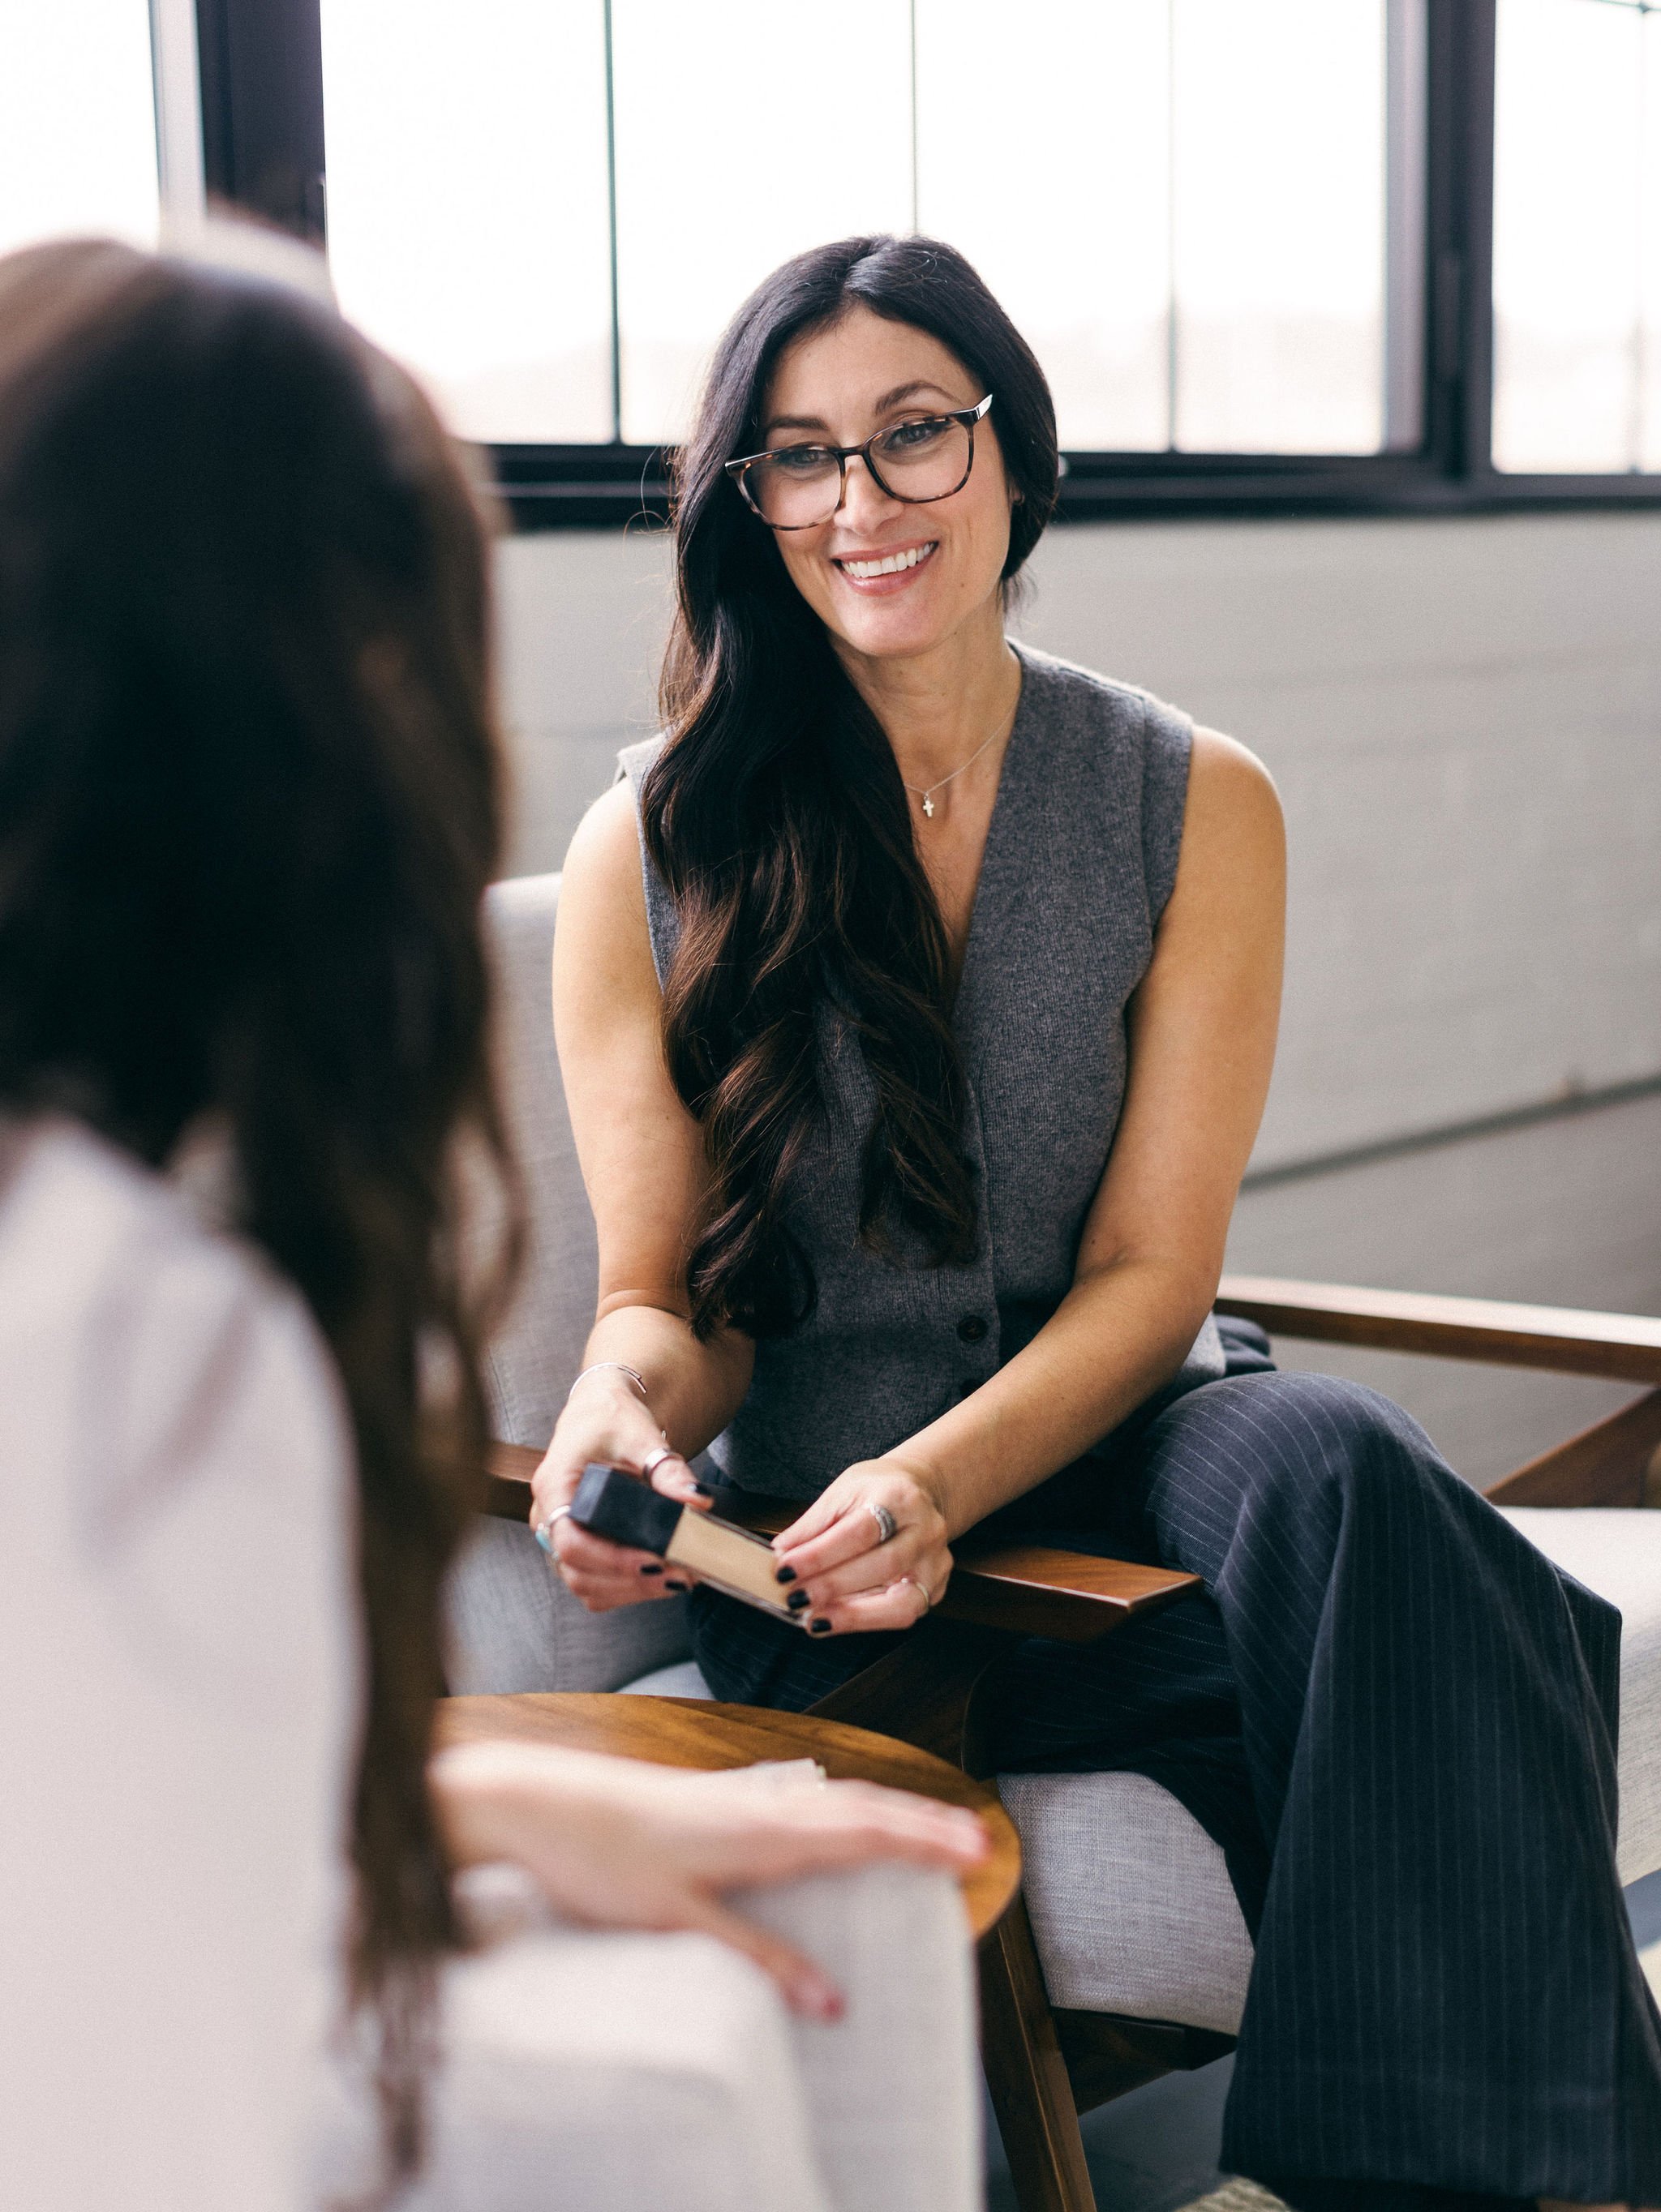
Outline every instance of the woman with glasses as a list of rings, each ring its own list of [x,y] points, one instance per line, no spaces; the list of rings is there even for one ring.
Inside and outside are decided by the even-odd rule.
[[[1224,2161],[1307,2209],[1661,2199],[1661,2045],[1622,1916],[1606,1817],[1618,1616],[1555,1570],[1453,1474],[1397,1407],[1330,1377],[1273,1372],[1259,1334],[1210,1318],[1231,1210],[1269,1081],[1281,976],[1284,860],[1275,793],[1250,754],[1144,693],[1018,646],[1006,630],[1012,588],[1055,503],[1058,461],[1050,396],[1032,354],[962,257],[934,240],[868,238],[804,253],[763,283],[726,331],[677,474],[678,611],[663,679],[663,737],[624,752],[626,776],[584,821],[568,859],[554,969],[559,1053],[599,1239],[600,1296],[589,1362],[538,1477],[533,1518],[564,1579],[594,1609],[652,1599],[670,1585],[655,1560],[604,1542],[563,1514],[586,1462],[615,1460],[690,1498],[690,1456],[707,1448],[724,1482],[801,1504],[775,1548],[796,1626],[696,1589],[694,1647],[717,1697],[804,1708],[893,1645],[945,1593],[955,1540],[978,1524],[1192,1570],[1205,1592],[1097,1646],[1021,1645],[992,1678],[997,1765],[1141,1770],[1174,1792],[1221,1843],[1257,1950],[1225,2130]],[[1523,1964],[1544,1926],[1578,1968],[1544,2008]]]

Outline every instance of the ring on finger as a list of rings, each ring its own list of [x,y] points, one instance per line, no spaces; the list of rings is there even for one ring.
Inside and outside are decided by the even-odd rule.
[[[918,1618],[925,1617],[931,1610],[934,1601],[931,1594],[918,1577],[913,1574],[907,1574],[898,1578],[902,1582],[909,1583],[916,1589],[923,1601],[923,1614]]]
[[[666,1443],[654,1449],[645,1456],[640,1470],[642,1479],[648,1481],[657,1468],[667,1461],[681,1459],[683,1455]]]
[[[879,1546],[891,1540],[897,1533],[898,1525],[893,1515],[886,1506],[879,1503],[867,1500],[867,1509],[878,1524]]]
[[[569,1516],[571,1510],[569,1504],[560,1504],[534,1527],[534,1540],[545,1554],[552,1556],[552,1531],[558,1520]]]

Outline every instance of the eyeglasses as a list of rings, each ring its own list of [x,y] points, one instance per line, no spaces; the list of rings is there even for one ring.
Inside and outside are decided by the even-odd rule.
[[[853,447],[803,444],[728,460],[724,466],[750,507],[769,526],[778,531],[803,529],[825,524],[838,512],[845,495],[848,462],[861,459],[873,481],[887,495],[908,504],[928,503],[950,496],[966,483],[973,466],[975,428],[994,404],[989,392],[975,407],[901,422]]]

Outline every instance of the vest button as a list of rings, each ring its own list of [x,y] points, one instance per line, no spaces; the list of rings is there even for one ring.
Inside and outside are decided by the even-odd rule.
[[[960,1340],[966,1343],[979,1343],[988,1335],[988,1323],[983,1316],[970,1313],[963,1316],[957,1325],[957,1333]]]

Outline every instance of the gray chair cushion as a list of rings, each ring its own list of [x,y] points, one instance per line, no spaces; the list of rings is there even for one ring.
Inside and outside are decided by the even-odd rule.
[[[552,1032],[551,999],[551,953],[559,889],[557,874],[501,883],[488,893],[484,915],[498,992],[497,1072],[511,1139],[521,1165],[527,1211],[526,1262],[511,1308],[488,1349],[485,1376],[495,1433],[500,1440],[539,1448],[546,1444],[579,1364],[595,1310],[597,1264],[594,1226],[576,1159]],[[448,1685],[454,1693],[613,1690],[648,1669],[685,1660],[691,1654],[684,1600],[666,1600],[591,1615],[551,1572],[527,1529],[494,1520],[483,1524],[453,1571],[448,1592]]]
[[[689,1659],[656,1669],[622,1686],[624,1693],[688,1698],[710,1699],[712,1693],[695,1662]]]
[[[690,1661],[684,1598],[666,1598],[598,1614],[589,1613],[552,1572],[526,1526],[484,1519],[452,1571],[447,1594],[447,1683],[453,1694],[617,1690],[649,1670]]]
[[[1617,1861],[1623,1882],[1629,1883],[1661,1868],[1661,1512],[1618,1509],[1534,1509],[1507,1510],[1506,1517],[1569,1575],[1617,1607],[1622,1616],[1618,1772],[1620,1816]]]
[[[487,895],[485,921],[497,992],[497,1068],[510,1138],[520,1164],[527,1209],[527,1248],[512,1309],[488,1348],[487,1380],[497,1435],[502,1440],[539,1448],[547,1443],[575,1373],[594,1317],[597,1282],[596,1234],[575,1154],[551,1027],[551,956],[559,889],[557,874],[498,884]]]
[[[1151,1779],[1132,1773],[1007,1775],[998,1778],[999,1793],[1021,1834],[1025,1894],[1051,2002],[1061,2007],[1174,2021],[1230,2033],[1238,2027],[1252,1963],[1253,1949],[1230,1882],[1221,1850],[1175,1798]]]

